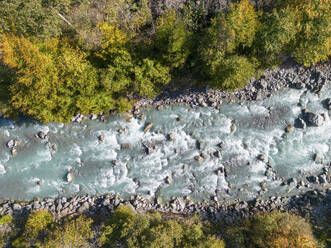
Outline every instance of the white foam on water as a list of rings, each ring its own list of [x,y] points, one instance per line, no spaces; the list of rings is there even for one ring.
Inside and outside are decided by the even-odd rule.
[[[1,164],[0,165],[0,175],[2,175],[6,173],[6,171],[5,167]]]

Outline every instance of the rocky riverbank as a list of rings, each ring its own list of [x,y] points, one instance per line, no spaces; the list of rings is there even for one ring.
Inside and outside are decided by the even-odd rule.
[[[166,213],[186,215],[199,214],[203,219],[207,219],[214,222],[220,222],[228,224],[232,224],[258,213],[276,211],[286,211],[300,215],[310,219],[313,224],[323,225],[324,217],[330,214],[331,204],[331,188],[320,190],[312,190],[308,191],[303,194],[289,197],[274,196],[267,199],[257,199],[250,201],[237,201],[230,203],[217,201],[217,199],[207,202],[195,202],[187,198],[174,198],[169,202],[163,204],[158,199],[148,200],[139,195],[132,196],[130,200],[125,200],[116,195],[92,196],[76,196],[72,198],[58,198],[36,199],[30,202],[14,201],[5,201],[0,204],[0,215],[7,214],[19,217],[27,216],[33,210],[46,210],[52,213],[54,217],[59,218],[84,214],[91,216],[107,216],[111,214],[111,211],[122,205],[128,205],[138,213],[143,213],[148,211],[155,210]]]

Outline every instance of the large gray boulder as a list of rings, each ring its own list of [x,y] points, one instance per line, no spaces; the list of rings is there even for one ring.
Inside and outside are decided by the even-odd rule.
[[[310,112],[306,112],[303,117],[308,126],[312,126],[317,127],[322,125],[324,120],[322,116],[321,115]]]

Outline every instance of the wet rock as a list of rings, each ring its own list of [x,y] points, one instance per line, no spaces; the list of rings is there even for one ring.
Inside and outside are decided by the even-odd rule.
[[[196,143],[197,149],[202,150],[204,147],[204,142],[201,141],[197,141]]]
[[[322,125],[323,123],[323,117],[321,115],[310,112],[306,112],[304,115],[304,119],[307,124],[307,125],[317,127]]]
[[[198,162],[202,162],[204,160],[203,157],[199,155],[200,156],[195,156],[194,159]]]
[[[226,148],[225,147],[225,143],[224,142],[220,142],[217,146],[222,149]]]
[[[51,147],[53,151],[57,151],[57,147],[54,143]]]
[[[15,147],[11,149],[11,152],[12,156],[16,156],[18,153],[16,148]]]
[[[233,123],[230,127],[231,134],[232,133],[236,131],[236,127]]]
[[[72,172],[71,171],[67,173],[66,178],[67,182],[70,182],[68,183],[72,182],[74,177]]]
[[[167,135],[167,140],[170,141],[174,141],[175,137],[173,133],[171,133]]]
[[[313,156],[313,161],[316,162],[317,161],[319,157],[317,153],[316,152]]]
[[[11,149],[14,148],[15,144],[15,140],[9,140],[6,144],[7,148]]]
[[[185,170],[189,167],[188,166],[187,164],[183,164],[183,170]]]
[[[155,108],[159,111],[161,111],[163,108],[163,106],[161,105],[159,105]]]
[[[263,154],[259,154],[261,155],[258,155],[257,159],[258,157],[258,160],[263,161],[265,160],[265,156]]]
[[[147,123],[146,124],[144,128],[144,131],[145,133],[150,131],[152,128],[153,127],[153,123],[149,122]]]
[[[292,130],[293,132],[294,126],[290,124],[286,126],[285,131],[285,132],[290,133]]]
[[[220,158],[222,157],[220,156],[222,156],[220,151],[215,151],[214,154],[215,157]]]
[[[201,153],[200,156],[204,159],[208,158],[207,157],[207,155],[203,153]]]
[[[155,150],[151,147],[147,147],[146,146],[145,151],[147,155],[151,155],[153,152]]]
[[[324,100],[324,105],[327,110],[331,110],[331,98],[326,98],[328,99]]]
[[[167,176],[169,177],[166,177],[165,182],[170,185],[172,182],[172,181],[171,177]]]
[[[112,163],[113,166],[115,166],[119,165],[119,161],[117,160],[113,160]]]
[[[305,129],[307,125],[306,123],[303,119],[299,118],[297,118],[295,122],[295,127],[298,128]]]
[[[131,149],[131,145],[128,143],[125,143],[121,144],[121,149],[123,150],[127,150]]]
[[[38,137],[41,139],[46,139],[47,137],[46,133],[42,132],[44,131],[39,131],[41,132],[38,132]]]
[[[100,134],[98,137],[99,142],[103,142],[105,138],[104,134]]]
[[[260,186],[262,190],[266,190],[266,183],[265,182],[262,182],[261,181]]]

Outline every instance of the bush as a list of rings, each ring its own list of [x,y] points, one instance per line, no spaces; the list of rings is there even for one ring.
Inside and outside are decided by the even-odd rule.
[[[198,219],[194,220],[184,220],[180,221],[176,219],[163,220],[161,215],[158,213],[151,213],[144,215],[137,215],[128,207],[122,206],[114,212],[110,220],[106,223],[101,235],[101,244],[105,247],[111,247],[115,245],[124,245],[130,248],[148,247],[155,248],[170,248],[181,247],[186,248],[190,247],[209,248],[223,248],[225,244],[214,236],[207,235],[202,229],[202,225]]]
[[[93,233],[91,229],[92,220],[83,216],[81,216],[75,219],[68,219],[54,228],[49,231],[44,243],[40,246],[45,248],[52,247],[71,247],[75,248],[84,247],[88,247],[88,240],[94,237]]]
[[[4,247],[14,233],[14,229],[13,218],[11,215],[5,215],[0,217],[0,246],[3,247]]]
[[[232,247],[273,248],[291,248],[295,247],[300,248],[314,248],[318,247],[317,242],[313,236],[310,224],[308,223],[302,218],[298,216],[286,213],[269,213],[271,214],[257,215],[244,222],[243,226],[236,226],[229,228],[226,232],[226,239]]]

